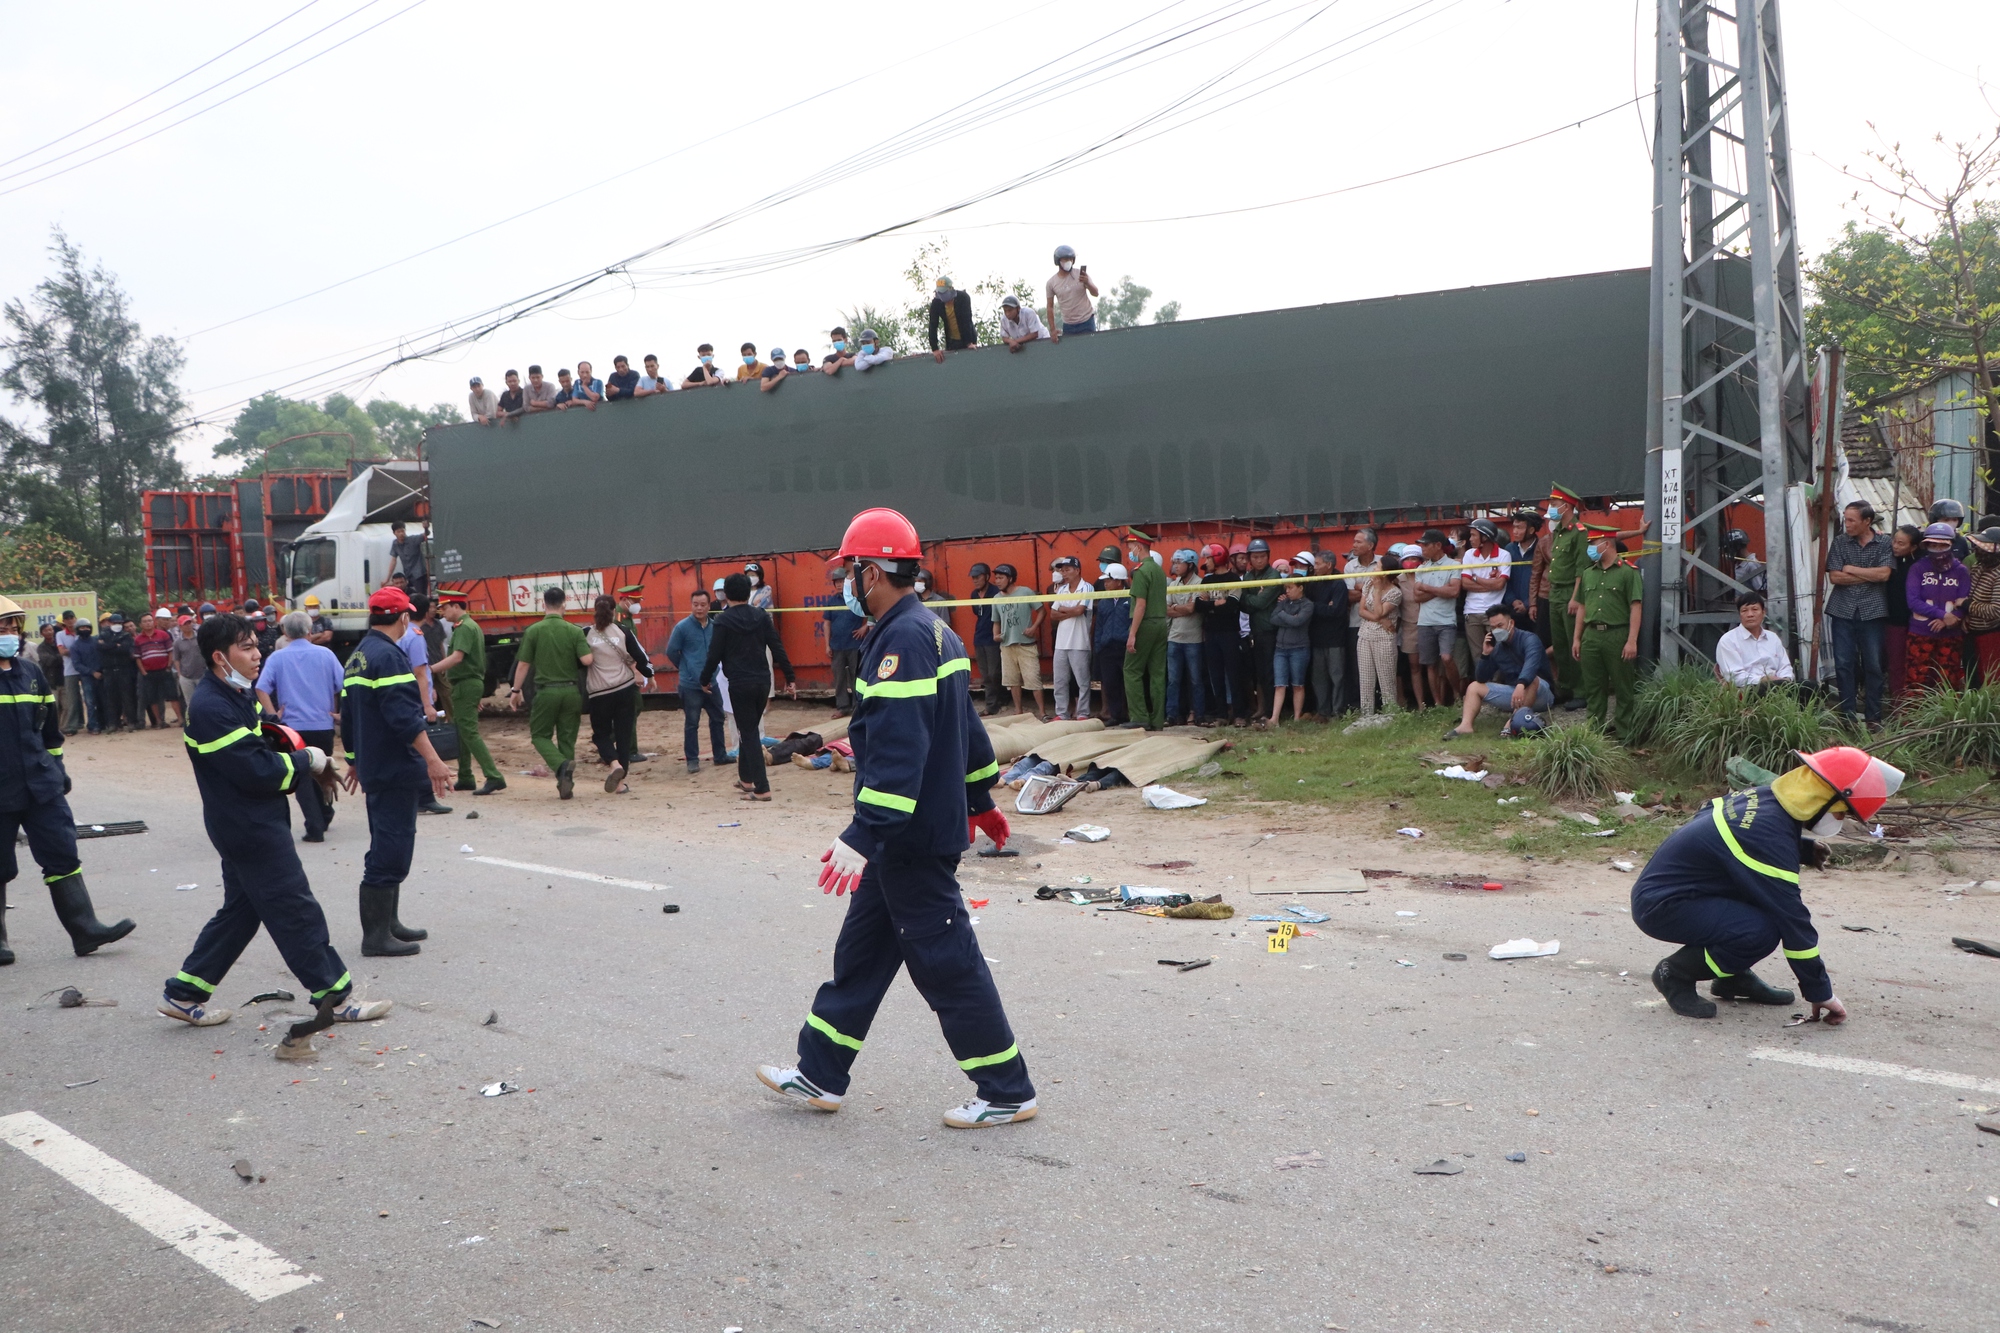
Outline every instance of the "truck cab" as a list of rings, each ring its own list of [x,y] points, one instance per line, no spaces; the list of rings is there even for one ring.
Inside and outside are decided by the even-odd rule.
[[[325,517],[305,529],[279,556],[285,604],[296,608],[308,594],[317,597],[341,644],[357,640],[367,631],[367,598],[387,581],[391,572],[392,523],[402,521],[416,528],[428,515],[425,467],[422,463],[400,462],[379,464],[360,473],[343,491]]]

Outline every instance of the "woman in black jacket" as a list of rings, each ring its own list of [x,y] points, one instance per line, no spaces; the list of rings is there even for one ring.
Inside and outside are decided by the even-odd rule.
[[[740,734],[738,749],[738,784],[745,800],[770,801],[770,791],[762,744],[762,715],[772,689],[771,664],[784,673],[788,694],[796,698],[796,678],[770,612],[747,604],[751,594],[750,579],[739,572],[724,580],[724,597],[729,606],[716,618],[701,682],[705,689],[712,685],[718,666],[726,673],[732,708]]]

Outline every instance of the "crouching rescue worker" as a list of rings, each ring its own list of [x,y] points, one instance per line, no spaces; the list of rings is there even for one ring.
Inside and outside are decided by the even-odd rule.
[[[31,658],[23,656],[25,611],[9,599],[0,596],[0,966],[16,961],[7,944],[5,913],[7,886],[18,873],[15,846],[18,831],[25,829],[31,855],[41,869],[57,914],[70,936],[78,957],[124,937],[135,927],[129,918],[108,926],[97,920],[80,868],[73,816],[65,798],[72,787],[63,763],[63,737],[57,704],[49,683]]]
[[[756,1073],[765,1086],[824,1111],[838,1111],[850,1081],[850,1070],[891,982],[902,967],[936,1015],[953,1055],[975,1084],[976,1095],[943,1114],[950,1127],[975,1128],[1028,1119],[1036,1114],[1035,1092],[961,898],[956,867],[977,829],[1004,845],[1010,830],[989,793],[999,770],[969,694],[970,664],[961,641],[914,593],[921,552],[914,526],[895,510],[871,508],[851,521],[838,555],[851,564],[852,584],[872,623],[863,650],[849,735],[856,775],[853,820],[824,855],[820,886],[827,892],[852,895],[835,947],[832,980],[821,986],[799,1035],[797,1068],[760,1067]]]
[[[1698,994],[1697,983],[1709,980],[1712,996],[1776,1005],[1792,1004],[1794,993],[1767,985],[1750,968],[1780,945],[1816,1018],[1834,1025],[1846,1020],[1846,1009],[1834,995],[1810,913],[1802,901],[1798,871],[1802,863],[1824,866],[1828,850],[1818,840],[1838,833],[1843,815],[1869,821],[1901,784],[1903,773],[1857,748],[1840,746],[1800,756],[1802,763],[1765,786],[1716,798],[1706,811],[1668,837],[1632,887],[1631,916],[1647,935],[1684,946],[1658,963],[1651,979],[1675,1013],[1692,1018],[1714,1018],[1718,1006]]]
[[[323,911],[313,895],[291,836],[289,794],[327,769],[331,758],[318,748],[296,744],[298,735],[280,727],[287,749],[280,753],[267,739],[254,685],[262,658],[251,625],[238,615],[220,614],[201,624],[196,641],[209,670],[194,689],[184,737],[201,797],[206,831],[222,862],[223,904],[203,928],[179,972],[166,982],[160,1014],[197,1027],[227,1022],[233,1011],[209,1005],[213,993],[262,925],[268,931],[288,969],[312,993],[316,1017],[294,1025],[274,1053],[282,1060],[314,1059],[311,1034],[337,1021],[356,1022],[380,1018],[392,1008],[389,1001],[362,1002],[353,996],[351,977],[332,945]]]

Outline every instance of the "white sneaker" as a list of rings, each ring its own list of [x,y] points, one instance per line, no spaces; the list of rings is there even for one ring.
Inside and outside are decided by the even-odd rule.
[[[774,1066],[759,1066],[756,1071],[757,1078],[767,1087],[789,1098],[799,1100],[819,1110],[830,1112],[838,1112],[843,1100],[842,1095],[830,1093],[818,1087],[802,1075],[798,1068],[782,1068]]]
[[[232,1011],[225,1008],[209,1008],[199,1002],[185,1002],[164,996],[157,1010],[160,1014],[193,1026],[210,1026],[224,1023],[232,1017]]]
[[[385,1000],[363,1001],[351,994],[331,1012],[335,1022],[365,1022],[382,1018],[390,1012],[393,1002]]]
[[[1030,1119],[1037,1115],[1037,1101],[1033,1098],[1018,1104],[990,1102],[981,1098],[975,1097],[945,1112],[943,1118],[945,1125],[955,1128],[981,1128]]]

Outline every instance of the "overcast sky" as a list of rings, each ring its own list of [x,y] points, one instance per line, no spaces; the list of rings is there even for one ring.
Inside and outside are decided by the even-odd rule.
[[[1073,244],[1101,284],[1129,274],[1190,317],[1645,265],[1649,256],[1648,102],[1477,161],[1326,199],[1215,218],[1151,222],[1334,191],[1523,139],[1612,108],[1652,86],[1652,0],[1296,0],[940,5],[546,6],[463,0],[319,0],[99,5],[82,27],[67,6],[8,6],[0,73],[1,297],[24,297],[45,273],[52,226],[117,274],[146,330],[187,339],[186,389],[197,412],[227,420],[232,403],[268,389],[315,397],[340,384],[360,396],[463,403],[468,375],[522,368],[653,352],[684,375],[697,343],[822,348],[840,309],[908,300],[901,272],[924,240],[948,242],[954,278],[1046,278],[1054,244]],[[1988,0],[1787,0],[1784,10],[1800,219],[1809,254],[1840,230],[1852,185],[1837,172],[1884,138],[1972,137],[2000,122],[2000,62],[2000,5]],[[582,299],[509,325],[480,342],[356,380],[442,326],[588,273],[798,186],[839,164],[841,177],[672,247]],[[1119,143],[1180,127],[924,225],[763,273],[726,271],[746,259],[836,241],[921,216],[1087,149],[1164,112]],[[1008,113],[939,135],[962,103],[992,108],[994,95],[1019,95]],[[929,141],[874,151],[931,118]],[[187,461],[204,465],[214,432],[188,438]],[[280,76],[178,126],[172,123],[276,73]],[[293,299],[390,263],[396,266],[304,300]],[[1136,42],[1151,48],[1115,65],[1106,58]]]

